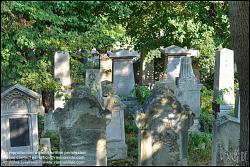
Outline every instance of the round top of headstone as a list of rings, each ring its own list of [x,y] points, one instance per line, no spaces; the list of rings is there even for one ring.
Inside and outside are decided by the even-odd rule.
[[[182,56],[192,56],[197,57],[199,56],[199,52],[200,51],[191,49],[183,48],[173,45],[170,46],[165,48],[162,47],[160,50],[162,51],[160,52],[167,55]]]
[[[123,58],[122,59],[126,58],[124,59],[131,59],[135,57],[139,57],[139,55],[138,51],[130,51],[127,49],[119,49],[113,52],[109,51],[107,53],[110,58],[115,59],[115,58],[119,59]]]

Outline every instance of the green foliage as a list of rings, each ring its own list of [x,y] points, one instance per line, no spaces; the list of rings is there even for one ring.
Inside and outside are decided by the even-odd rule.
[[[205,87],[204,86],[201,92],[201,108],[200,119],[201,131],[203,131],[208,133],[210,132],[211,134],[212,130],[213,122],[215,118],[213,114],[212,104],[213,100],[213,91],[208,89]]]
[[[207,166],[211,164],[211,158],[212,140],[212,135],[208,133],[198,132],[200,133],[189,133],[188,140],[188,156],[189,154],[188,161],[188,165],[191,166],[201,166],[205,165]]]
[[[137,99],[140,103],[141,104],[142,104],[147,100],[151,93],[148,87],[147,86],[135,85],[135,90]]]

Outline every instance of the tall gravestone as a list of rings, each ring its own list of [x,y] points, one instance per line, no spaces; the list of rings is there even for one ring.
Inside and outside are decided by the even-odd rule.
[[[240,123],[239,119],[236,118],[228,115],[222,115],[222,116],[218,118],[214,121],[213,125],[212,152],[212,165],[215,166],[238,166],[240,156],[239,153],[240,130]]]
[[[1,165],[14,166],[12,165],[21,166],[37,166],[41,165],[41,160],[38,156],[38,149],[39,145],[38,136],[38,120],[37,115],[44,112],[44,108],[42,106],[42,101],[41,96],[37,93],[18,84],[17,84],[12,87],[1,93]]]
[[[177,82],[177,99],[183,104],[190,106],[191,110],[194,111],[195,115],[194,124],[190,129],[192,131],[199,131],[200,109],[200,91],[203,85],[198,83],[198,81],[193,72],[192,65],[192,61],[191,57],[182,57],[181,59],[180,72]]]
[[[139,165],[152,166],[157,165],[162,166],[168,166],[187,165],[187,153],[188,131],[189,127],[193,124],[193,119],[194,115],[190,109],[187,105],[183,106],[181,104],[174,95],[174,91],[165,87],[163,83],[158,84],[157,81],[152,95],[144,105],[142,110],[139,112],[137,112],[136,119],[136,123],[139,129]]]
[[[112,82],[112,59],[111,59],[105,54],[101,54],[100,61],[100,67],[101,77],[101,81],[103,81],[107,80],[111,82]]]
[[[103,84],[102,88],[104,93],[104,98],[103,96],[104,102],[104,107],[110,111],[112,112],[112,118],[110,123],[109,124],[106,129],[107,137],[107,147],[108,157],[113,160],[118,159],[126,159],[127,157],[127,146],[125,142],[125,137],[124,116],[124,109],[127,105],[123,104],[119,96],[116,95],[115,87],[110,83],[106,83],[108,84]]]
[[[213,101],[214,107],[213,107],[215,111],[219,113],[219,115],[222,115],[227,114],[233,109],[235,100],[234,99],[234,55],[233,50],[232,50],[225,48],[221,49],[216,52],[214,80],[214,89],[213,87],[214,93],[214,97]],[[217,105],[220,103],[222,104]],[[220,98],[219,102],[218,101]]]
[[[71,82],[70,75],[70,57],[68,52],[56,52],[54,56],[54,78],[59,79],[61,84],[62,84],[61,90],[55,94],[54,103],[54,109],[58,108],[59,107],[63,108],[64,107],[65,99],[61,94],[65,95],[66,94],[70,95]]]
[[[120,96],[128,96],[131,91],[133,90],[135,83],[133,65],[133,58],[139,56],[139,53],[136,51],[131,51],[123,49],[121,49],[113,52],[107,51],[108,55],[112,60],[113,65],[112,66],[112,80],[113,84],[117,87],[117,94]],[[135,96],[133,93],[131,96]]]
[[[111,112],[103,109],[96,97],[91,94],[91,90],[86,86],[78,86],[72,93],[72,98],[68,101],[66,103],[64,108],[59,108],[53,113],[53,117],[57,123],[59,128],[60,144],[60,151],[65,153],[61,155],[60,165],[82,166],[80,165],[87,166],[85,165],[94,166],[103,166],[107,165],[106,138],[106,125],[110,122],[111,118]]]

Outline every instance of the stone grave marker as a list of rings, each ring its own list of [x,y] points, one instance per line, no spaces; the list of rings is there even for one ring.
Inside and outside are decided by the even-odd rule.
[[[132,91],[134,87],[135,83],[134,75],[133,62],[133,58],[140,56],[138,55],[140,54],[136,51],[131,51],[123,49],[120,49],[113,52],[108,51],[107,53],[108,55],[112,60],[112,80],[113,84],[117,87],[117,95],[120,96],[129,96],[133,97],[136,95],[134,94],[129,95]]]
[[[212,152],[212,165],[215,166],[238,166],[239,160],[239,150],[240,130],[240,120],[234,117],[227,115],[222,115],[222,116],[218,118],[214,121],[213,125]]]
[[[66,95],[70,95],[71,82],[70,75],[70,57],[68,52],[56,52],[54,56],[54,78],[59,79],[61,84],[62,84],[61,90],[59,92],[55,93],[54,102],[54,109],[58,108],[59,107],[63,108],[65,103],[65,98],[60,94]]]
[[[194,115],[190,109],[187,105],[182,106],[180,102],[179,102],[174,95],[174,90],[168,89],[162,89],[168,87],[167,83],[164,87],[162,82],[158,85],[157,81],[152,95],[144,105],[141,111],[138,111],[136,117],[136,123],[139,130],[139,165],[152,166],[158,165],[161,166],[168,166],[187,165],[187,153],[188,130],[193,123],[193,119]]]
[[[124,117],[124,109],[126,105],[122,103],[121,98],[114,93],[116,93],[115,88],[112,83],[109,83],[105,81],[101,82],[104,83],[102,87],[105,93],[105,97],[103,97],[104,100],[104,104],[105,108],[112,112],[112,118],[110,123],[107,127],[106,129],[107,137],[107,145],[108,157],[113,160],[118,159],[126,159],[127,157],[127,146],[125,142],[125,138]]]
[[[60,165],[83,166],[89,165],[90,166],[103,166],[107,165],[106,140],[106,125],[110,122],[111,118],[111,112],[103,108],[95,96],[91,94],[91,90],[86,86],[80,86],[76,87],[72,93],[72,98],[68,101],[66,103],[64,108],[59,108],[53,113],[53,117],[57,124],[59,128],[60,144],[60,151],[65,153],[61,155]]]
[[[38,149],[39,145],[38,138],[38,113],[44,113],[44,109],[42,103],[41,95],[31,90],[26,88],[22,85],[16,84],[2,93],[1,94],[1,164],[4,166],[11,166],[15,165],[20,166],[37,166],[41,165],[41,159],[38,155]]]
[[[195,115],[194,124],[190,129],[192,131],[199,131],[199,127],[200,127],[199,123],[200,117],[200,91],[203,85],[198,83],[198,82],[193,72],[192,66],[191,57],[182,57],[181,60],[180,73],[177,82],[177,91],[176,96],[177,94],[177,98],[184,106],[184,104],[190,106],[191,110],[194,111]]]
[[[227,114],[233,109],[235,100],[234,97],[234,54],[233,50],[232,50],[224,48],[219,50],[216,53],[215,67],[214,80],[214,89],[213,87],[214,93],[214,97],[213,101],[214,105],[214,110],[220,113],[218,114],[221,115]],[[221,104],[217,105],[215,101],[219,98],[220,98]]]

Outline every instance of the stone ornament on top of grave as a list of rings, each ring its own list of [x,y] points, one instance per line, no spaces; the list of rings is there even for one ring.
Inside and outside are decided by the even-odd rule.
[[[108,81],[103,81],[102,84],[104,104],[105,108],[112,112],[112,118],[110,124],[106,127],[107,138],[108,159],[109,158],[113,160],[118,159],[126,159],[127,157],[127,146],[125,142],[125,137],[124,116],[124,109],[126,106],[121,100],[119,96],[116,95],[116,90],[112,83]]]
[[[193,72],[192,65],[192,61],[191,57],[182,57],[181,60],[180,72],[179,77],[177,81],[177,93],[176,91],[177,98],[181,103],[186,105],[190,106],[191,110],[194,111],[195,115],[194,124],[190,129],[190,131],[199,131],[200,126],[199,122],[200,118],[200,89],[201,91],[203,85],[198,83],[198,81],[195,76]]]
[[[37,153],[39,145],[38,136],[38,113],[44,113],[44,109],[42,105],[42,99],[41,95],[31,90],[26,88],[22,85],[16,84],[2,93],[1,94],[1,165],[5,165],[10,166],[15,165],[19,166],[20,165],[31,166],[29,165],[37,166],[41,165],[41,158],[39,158]],[[14,159],[20,159],[17,161]]]
[[[126,96],[130,95],[131,97],[135,97],[135,94],[130,94],[134,88],[135,82],[134,75],[133,62],[133,58],[138,57],[139,57],[139,53],[136,51],[131,51],[124,49],[120,49],[113,52],[108,51],[107,53],[108,55],[112,60],[112,81],[113,83],[116,87],[118,96]]]
[[[103,108],[95,96],[92,95],[89,87],[85,86],[76,87],[72,93],[72,98],[67,101],[64,108],[59,108],[54,111],[53,116],[59,128],[60,144],[60,151],[65,153],[61,156],[60,165],[83,166],[89,165],[90,166],[107,166],[106,140],[106,127],[111,119],[111,112]]]
[[[234,117],[227,115],[222,115],[222,116],[218,118],[213,122],[212,143],[212,165],[215,166],[238,166],[239,164],[238,165],[240,158],[239,150],[240,134],[240,120]]]
[[[68,52],[56,52],[54,56],[54,78],[59,79],[61,84],[62,84],[61,90],[55,94],[54,103],[54,109],[58,108],[59,107],[63,108],[64,106],[65,100],[63,96],[61,95],[70,95],[71,82],[70,75],[70,56]]]
[[[137,111],[136,120],[137,127],[139,128],[139,165],[143,165],[150,166],[157,165],[161,166],[162,165],[166,166],[171,165],[171,166],[180,165],[187,165],[187,154],[188,130],[193,123],[194,114],[187,105],[182,106],[180,102],[179,102],[174,95],[174,90],[171,90],[168,86],[164,86],[164,82],[156,82],[152,95],[144,105],[141,111]]]
[[[235,101],[234,96],[234,54],[233,50],[232,50],[225,48],[221,49],[216,52],[214,80],[214,89],[213,87],[214,93],[213,105],[214,111],[216,111],[219,115],[223,115],[227,114],[233,109]],[[217,102],[216,101],[216,100],[220,99],[219,102],[221,104],[218,104],[218,100]]]
[[[199,55],[199,51],[197,50],[183,48],[173,45],[170,46],[165,48],[161,48],[161,52],[168,57],[168,62],[166,70],[166,76],[165,81],[169,83],[176,84],[176,80],[179,76],[180,70],[180,61],[182,57],[192,57],[190,56],[198,57]]]

